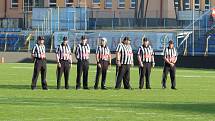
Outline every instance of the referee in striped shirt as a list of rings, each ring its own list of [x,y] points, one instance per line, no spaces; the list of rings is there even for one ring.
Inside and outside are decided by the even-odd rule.
[[[81,85],[81,80],[80,82],[82,74],[83,72],[83,89],[89,89],[88,86],[88,76],[89,64],[89,60],[90,48],[88,43],[87,45],[87,40],[86,36],[82,36],[81,39],[81,43],[77,45],[75,52],[76,57],[77,61],[77,73],[76,84],[76,88],[77,90],[80,89]]]
[[[102,74],[101,89],[105,90],[107,89],[105,85],[107,72],[109,65],[111,65],[111,56],[110,51],[107,45],[107,39],[105,38],[101,38],[101,45],[98,46],[96,50],[96,56],[97,66],[97,70],[95,82],[94,89],[98,89],[99,78],[102,72]]]
[[[72,62],[71,49],[69,45],[68,46],[68,41],[67,37],[64,37],[63,40],[62,44],[59,45],[56,51],[57,65],[57,89],[60,89],[61,81],[62,74],[64,73],[65,89],[69,89],[69,75]]]
[[[165,48],[163,52],[164,56],[163,59],[164,57],[164,64],[165,62],[163,72],[162,87],[164,90],[166,87],[166,83],[168,72],[170,72],[171,84],[171,89],[176,89],[176,82],[175,77],[176,71],[176,67],[175,65],[177,61],[177,52],[175,47],[174,49],[174,41],[172,40],[169,41],[169,46],[166,48]]]
[[[132,49],[130,44],[130,40],[129,37],[126,37],[124,38],[122,43],[119,43],[119,44],[116,50],[116,63],[119,68],[118,75],[117,73],[117,78],[116,82],[115,89],[120,89],[121,87],[121,82],[123,79],[124,89],[131,89],[130,82],[130,68],[132,64],[133,66],[133,54]]]
[[[139,47],[138,52],[139,69],[139,77],[140,75],[139,82],[139,89],[143,89],[144,85],[144,75],[146,79],[146,89],[151,89],[150,82],[151,67],[154,67],[155,64],[154,59],[154,54],[153,50],[149,44],[149,40],[146,38],[145,38],[141,41],[143,41],[143,45]]]
[[[39,72],[41,72],[41,76],[42,88],[44,90],[48,90],[47,86],[46,77],[46,73],[47,69],[46,62],[45,47],[44,42],[44,37],[39,36],[38,38],[37,45],[36,43],[32,50],[32,58],[34,61],[34,70],[32,80],[31,89],[34,90],[36,89],[36,85],[39,74]]]

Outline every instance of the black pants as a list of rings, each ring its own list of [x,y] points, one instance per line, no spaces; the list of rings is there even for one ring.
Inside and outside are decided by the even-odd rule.
[[[121,88],[121,82],[123,79],[124,88],[126,89],[130,89],[131,88],[130,83],[130,65],[122,65],[119,67],[119,71],[117,77],[115,88],[117,89]]]
[[[34,65],[34,70],[32,80],[31,89],[35,89],[36,87],[37,80],[39,75],[39,72],[41,72],[41,79],[42,87],[43,89],[47,89],[46,74],[47,69],[46,64],[46,60],[38,59],[36,59]]]
[[[82,74],[83,72],[83,88],[88,88],[88,76],[89,64],[88,60],[78,60],[77,65],[77,72],[76,85],[76,89],[79,89],[81,85],[81,82],[80,82]]]
[[[175,88],[176,86],[175,73],[176,75],[176,66],[171,67],[169,64],[165,64],[163,71],[163,74],[162,85],[165,89],[166,87],[166,82],[168,73],[170,72],[171,84],[171,88]]]
[[[109,61],[100,61],[101,67],[97,66],[97,70],[95,82],[94,88],[98,88],[99,79],[101,74],[102,74],[101,88],[105,88],[106,77],[109,63],[107,62]]]
[[[144,66],[143,67],[139,67],[139,77],[140,75],[139,82],[139,87],[141,90],[144,86],[144,75],[146,79],[146,88],[150,88],[150,81],[151,67],[151,63],[145,63],[143,64]]]
[[[61,79],[63,72],[64,74],[65,88],[65,89],[69,89],[69,78],[70,68],[71,66],[69,61],[67,60],[60,60],[61,67],[57,67],[57,89],[60,89],[61,83]]]

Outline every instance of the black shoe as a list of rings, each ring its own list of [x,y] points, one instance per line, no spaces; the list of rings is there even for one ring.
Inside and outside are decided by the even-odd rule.
[[[36,88],[32,88],[32,90],[36,90]]]
[[[166,86],[162,86],[162,89],[166,89]]]
[[[107,88],[105,87],[100,88],[103,90],[107,90]]]
[[[91,90],[87,87],[82,88],[85,90]]]
[[[43,88],[43,90],[48,90],[48,88]]]
[[[174,87],[171,87],[171,89],[176,90],[178,90]]]
[[[99,88],[96,86],[94,86],[94,89],[97,90]]]
[[[80,90],[80,87],[76,87],[76,90]]]
[[[115,86],[115,90],[120,90],[120,88],[116,87]]]
[[[129,87],[130,88],[124,88],[128,90],[133,90],[133,88]]]
[[[31,85],[31,89],[34,90],[36,90],[36,87]]]
[[[146,89],[151,89],[151,87],[147,87]]]

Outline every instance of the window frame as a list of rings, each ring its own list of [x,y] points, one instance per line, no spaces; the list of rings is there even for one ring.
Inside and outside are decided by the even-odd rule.
[[[66,0],[65,1],[65,7],[74,7],[74,0],[73,0],[70,2],[69,2]]]
[[[190,10],[191,8],[191,2],[192,1],[188,0],[189,2],[188,3],[184,3],[184,10]],[[187,8],[185,7],[188,6]]]
[[[57,2],[57,0],[55,0],[56,2],[54,3],[55,2],[50,2],[52,0],[49,0],[49,8],[50,6],[52,8],[57,7]],[[54,5],[56,6],[53,6]]]
[[[130,0],[130,7],[131,9],[135,9],[136,5],[136,0],[134,1]],[[131,6],[134,5],[134,7]]]
[[[121,0],[117,0],[117,4],[119,9],[124,9],[125,8],[125,0],[123,0],[124,2],[119,1]],[[124,5],[124,6],[120,6],[120,5]]]
[[[100,8],[101,4],[101,0],[98,1],[100,2],[94,2],[96,1],[92,0],[92,7],[95,8]]]
[[[11,8],[18,8],[19,6],[19,0],[17,0],[17,3],[14,3],[13,0],[9,1],[11,2]],[[14,7],[14,5],[15,5],[15,6]]]
[[[196,0],[194,0],[195,2],[195,10],[200,10],[200,5],[200,0],[198,0],[199,2],[199,3],[196,3]],[[197,7],[199,8],[196,8]]]
[[[208,3],[206,3],[206,0],[205,1],[205,8],[204,6],[205,10],[209,10],[211,7],[211,5],[210,0],[208,0]],[[209,9],[206,8],[207,6],[208,8]]]
[[[108,9],[112,9],[113,7],[113,2],[114,1],[110,0],[112,2],[108,2],[108,0],[105,0],[105,8]],[[111,7],[106,6],[108,5],[111,5]]]

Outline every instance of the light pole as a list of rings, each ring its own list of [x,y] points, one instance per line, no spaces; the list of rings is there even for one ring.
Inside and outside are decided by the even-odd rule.
[[[195,40],[195,12],[194,14],[195,10],[195,0],[193,0],[193,4],[192,15],[192,25],[193,23],[192,30],[192,56],[196,55],[195,54],[194,50],[195,52],[195,45],[194,47],[195,43],[194,44]]]
[[[49,8],[50,14],[50,34],[52,34],[52,8]]]

